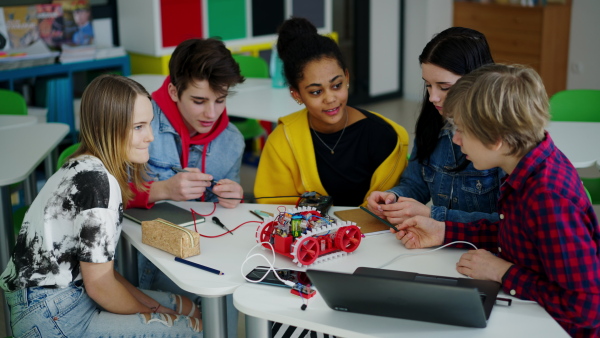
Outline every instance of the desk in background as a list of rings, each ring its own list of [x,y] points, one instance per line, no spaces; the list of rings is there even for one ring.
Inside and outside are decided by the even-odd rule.
[[[35,116],[27,115],[0,115],[0,130],[4,130],[32,125],[37,123],[37,119]]]
[[[255,233],[259,223],[246,224],[230,235],[212,239],[202,237],[200,241],[201,254],[187,259],[223,271],[225,275],[220,276],[175,262],[173,255],[141,243],[141,226],[124,218],[122,235],[179,286],[183,289],[203,297],[203,313],[205,337],[226,337],[225,314],[225,296],[234,292],[234,303],[239,310],[247,314],[247,327],[250,331],[248,337],[261,337],[269,319],[298,325],[347,337],[349,328],[344,326],[347,319],[337,320],[330,325],[328,318],[349,315],[352,321],[358,319],[357,324],[376,318],[377,323],[387,323],[379,328],[367,324],[363,336],[376,336],[390,331],[389,323],[398,323],[423,335],[444,335],[455,330],[461,334],[477,336],[495,332],[499,330],[501,334],[519,332],[548,332],[561,336],[567,336],[561,327],[536,303],[513,303],[513,308],[504,309],[496,308],[492,313],[491,329],[475,329],[401,320],[335,312],[331,310],[318,298],[310,301],[306,312],[300,310],[301,300],[290,294],[289,289],[249,284],[242,276],[241,265],[252,247],[256,246]],[[408,250],[390,233],[365,237],[357,250],[345,257],[314,265],[312,268],[351,273],[359,266],[378,267],[401,253],[416,253],[420,250]],[[455,270],[455,264],[464,250],[448,248],[427,255],[402,257],[386,268],[457,277],[462,276]],[[227,209],[217,206],[215,214],[230,229],[246,221],[259,221],[248,210],[259,209],[277,214],[277,205],[243,203],[234,209]],[[191,202],[175,203],[187,209],[191,207],[200,214],[207,214],[213,209],[213,203]],[[198,231],[204,235],[215,235],[224,232],[221,228],[211,222],[209,215],[205,223],[199,223]],[[299,269],[289,258],[276,254],[275,267]],[[245,265],[243,272],[247,273],[256,266],[267,264],[261,258],[254,258]],[[525,316],[522,322],[525,328],[515,326],[511,328],[513,321],[519,320],[516,314]],[[271,259],[272,253],[257,247],[253,253],[261,253]],[[303,325],[319,316],[323,316],[322,321],[315,321],[315,326]],[[259,328],[261,336],[253,335],[252,328]],[[343,207],[333,207],[331,212],[344,209]],[[397,331],[391,331],[397,336]]]
[[[594,122],[563,122],[551,121],[546,129],[549,133],[555,144],[566,156],[572,163],[574,167],[580,169],[594,166],[596,162],[600,160],[600,123]]]
[[[10,192],[10,185],[24,180],[29,177],[38,165],[45,159],[47,168],[54,168],[50,154],[69,132],[69,128],[66,124],[54,123],[41,123],[2,130],[0,134],[0,240],[0,271],[4,271],[15,243]],[[10,316],[6,302],[4,302],[4,318],[7,329],[10,330]]]

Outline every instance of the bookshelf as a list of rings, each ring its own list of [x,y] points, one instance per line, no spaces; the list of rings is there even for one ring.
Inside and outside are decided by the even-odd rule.
[[[453,25],[475,29],[486,35],[494,60],[499,63],[516,63],[528,65],[535,69],[542,78],[549,96],[559,91],[566,89],[568,62],[569,39],[571,15],[571,0],[566,0],[564,4],[549,4],[542,6],[526,7],[526,6],[454,1],[454,10]]]
[[[119,57],[87,61],[65,64],[55,64],[6,70],[0,71],[0,88],[5,88],[13,91],[17,89],[19,83],[28,79],[47,80],[46,91],[46,105],[48,108],[47,122],[60,122],[68,124],[70,128],[70,135],[75,143],[77,140],[77,132],[75,128],[75,117],[73,103],[75,89],[74,82],[74,77],[76,73],[97,71],[106,72],[116,71],[125,76],[131,75],[130,60],[128,55]]]

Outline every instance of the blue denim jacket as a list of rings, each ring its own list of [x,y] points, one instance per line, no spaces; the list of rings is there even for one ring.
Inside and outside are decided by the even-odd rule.
[[[452,134],[449,130],[444,128],[440,133],[438,143],[428,160],[421,164],[416,159],[416,144],[413,148],[409,164],[401,176],[399,185],[389,190],[398,196],[412,198],[424,204],[432,200],[431,217],[439,221],[449,221],[465,223],[482,219],[495,221],[499,219],[497,212],[497,201],[502,178],[506,174],[499,168],[495,168],[481,171],[474,168],[472,163],[460,172],[448,171],[459,165],[461,160],[464,156],[459,147],[452,142]]]
[[[181,168],[180,154],[181,148],[181,141],[180,137],[158,105],[153,101],[154,118],[151,124],[153,129],[154,139],[149,148],[150,157],[148,163],[148,167],[150,171],[150,179],[154,181],[163,181],[175,175],[175,172],[170,168],[175,167]],[[227,179],[240,183],[240,171],[242,156],[244,149],[244,140],[242,135],[234,125],[230,123],[226,129],[217,137],[207,145],[205,173],[212,175],[214,180]],[[195,167],[202,170],[202,152],[205,145],[192,145],[189,150],[188,167]],[[217,201],[217,197],[207,191],[205,195],[205,201]]]

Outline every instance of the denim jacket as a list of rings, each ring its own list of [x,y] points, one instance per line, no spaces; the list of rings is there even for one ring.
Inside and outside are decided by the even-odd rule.
[[[497,201],[502,178],[506,174],[499,168],[484,170],[476,170],[471,162],[464,170],[457,172],[448,171],[459,165],[464,156],[459,147],[452,142],[452,133],[444,127],[440,132],[437,146],[427,160],[420,164],[416,158],[416,144],[413,148],[409,164],[401,176],[399,185],[389,190],[398,196],[412,198],[424,204],[432,200],[431,217],[439,221],[449,221],[466,223],[482,219],[487,219],[493,222],[499,220],[497,212]]]
[[[175,172],[170,168],[175,167],[181,168],[180,152],[181,148],[181,141],[180,137],[158,105],[153,101],[154,118],[151,124],[155,140],[150,144],[149,151],[150,155],[148,166],[150,179],[154,181],[163,181],[175,175]],[[227,179],[240,183],[240,174],[241,161],[244,148],[244,140],[242,135],[234,125],[230,123],[225,130],[207,145],[205,173],[212,175],[214,180]],[[205,145],[192,145],[189,149],[188,167],[195,167],[202,170],[202,152]],[[217,197],[207,191],[205,195],[205,201],[217,202]]]

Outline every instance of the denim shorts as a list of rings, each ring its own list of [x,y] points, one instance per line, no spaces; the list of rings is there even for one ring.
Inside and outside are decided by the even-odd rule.
[[[81,281],[72,283],[65,288],[32,287],[11,292],[5,292],[5,297],[11,311],[11,326],[14,337],[203,337],[202,332],[195,331],[190,325],[190,318],[183,316],[179,316],[173,321],[171,317],[158,313],[152,314],[149,321],[144,314],[121,315],[105,311],[89,297],[84,288]],[[165,307],[175,309],[175,300],[171,293],[141,290]]]

